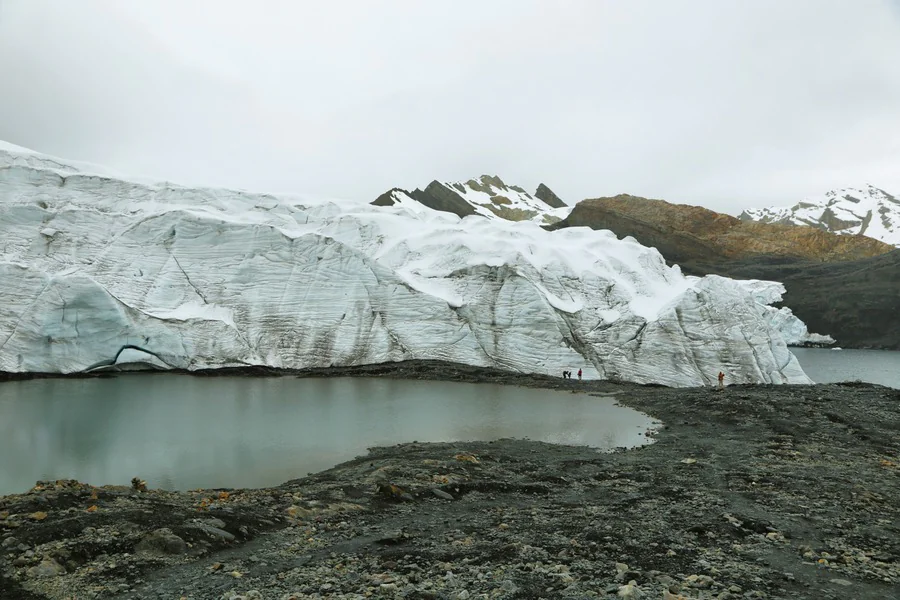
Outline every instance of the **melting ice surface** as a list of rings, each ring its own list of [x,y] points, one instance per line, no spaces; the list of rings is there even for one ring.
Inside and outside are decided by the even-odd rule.
[[[0,494],[25,492],[38,480],[72,478],[95,485],[112,484],[127,485],[133,476],[142,477],[151,487],[171,489],[272,486],[365,454],[368,447],[406,442],[485,440],[513,437],[610,449],[647,443],[646,431],[659,424],[644,414],[615,404],[614,398],[508,386],[363,378],[212,378],[165,374],[143,374],[104,379],[50,379],[2,383],[0,387]]]
[[[253,365],[298,369],[415,360],[439,360],[529,373],[560,374],[563,369],[584,367],[606,378],[678,386],[712,385],[721,370],[735,383],[809,383],[786,343],[805,335],[805,326],[791,314],[767,306],[784,290],[776,283],[742,283],[720,277],[693,278],[667,266],[659,252],[612,233],[579,227],[550,232],[531,222],[514,222],[475,215],[464,218],[427,209],[371,206],[364,202],[154,184],[0,144],[0,371],[72,373],[114,363],[138,363],[186,370]]]

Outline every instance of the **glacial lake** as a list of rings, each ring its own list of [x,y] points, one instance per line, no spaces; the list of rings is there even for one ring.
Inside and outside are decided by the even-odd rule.
[[[817,383],[829,383],[858,380],[900,389],[900,351],[864,350],[841,350],[810,348],[791,348],[792,352],[797,358],[807,375]]]
[[[126,374],[106,379],[48,379],[0,383],[0,494],[25,492],[38,480],[70,478],[96,485],[128,485],[132,477],[143,477],[151,487],[169,489],[272,486],[365,454],[367,447],[405,442],[487,440],[511,437],[591,446],[603,449],[647,443],[646,431],[658,424],[642,413],[615,404],[614,398],[557,391],[494,385],[364,378],[274,378],[198,377],[169,374]]]

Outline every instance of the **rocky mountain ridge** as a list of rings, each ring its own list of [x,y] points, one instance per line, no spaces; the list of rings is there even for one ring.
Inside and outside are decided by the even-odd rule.
[[[499,218],[511,221],[532,221],[542,224],[551,224],[564,218],[571,209],[547,186],[541,182],[533,196],[520,186],[506,184],[499,176],[484,175],[464,182],[450,182],[432,181],[424,190],[416,189],[410,192],[396,187],[379,196],[372,204],[376,206],[403,206],[416,210],[417,203],[434,210],[452,213],[462,218],[471,215],[478,215],[490,218]]]
[[[794,225],[809,226],[844,235],[864,235],[900,248],[900,198],[871,185],[860,188],[845,188],[831,191],[819,198],[808,198],[790,207],[753,208],[743,211],[739,217],[743,220]]]
[[[892,246],[867,237],[857,236],[839,236],[819,229],[744,220],[697,206],[672,204],[665,201],[623,194],[615,196],[585,200],[577,204],[565,219],[547,227],[552,230],[576,226],[587,226],[597,229],[609,229],[620,235],[631,235],[643,244],[655,247],[671,262],[689,266],[693,261],[705,259],[745,259],[754,255],[792,257],[825,262],[857,259],[880,255],[893,250]]]

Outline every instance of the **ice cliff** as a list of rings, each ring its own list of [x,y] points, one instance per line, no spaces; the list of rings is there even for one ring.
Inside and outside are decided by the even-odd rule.
[[[585,368],[590,375],[680,386],[710,384],[722,369],[732,382],[804,383],[808,381],[755,294],[741,283],[718,277],[692,278],[666,266],[660,254],[628,238],[619,241],[612,233],[576,227],[548,233],[536,223],[457,216],[408,202],[386,207],[351,202],[146,183],[6,145],[0,153],[0,371],[72,373],[115,363],[143,363],[169,368],[193,369],[251,365],[297,368],[419,359],[434,359],[557,375],[564,369]]]

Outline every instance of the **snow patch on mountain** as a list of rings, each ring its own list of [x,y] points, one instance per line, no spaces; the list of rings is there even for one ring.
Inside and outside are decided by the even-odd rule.
[[[548,224],[564,218],[571,212],[571,207],[565,206],[555,209],[518,186],[505,184],[499,177],[484,175],[477,179],[471,179],[465,182],[441,182],[446,187],[454,191],[475,208],[477,214],[488,217],[497,217],[515,221],[528,220],[543,224]]]
[[[549,233],[533,221],[517,222],[474,215],[462,219],[403,198],[389,206],[289,195],[278,196],[142,182],[82,172],[79,165],[14,150],[0,150],[0,345],[0,371],[72,373],[115,364],[139,363],[157,368],[199,369],[251,365],[297,368],[355,365],[413,359],[433,359],[547,374],[583,367],[587,375],[678,386],[712,384],[721,369],[735,382],[809,383],[755,295],[739,282],[719,277],[690,278],[667,266],[659,253],[628,238],[619,241],[611,232],[576,227]],[[520,208],[528,200],[522,195],[509,203]],[[466,197],[484,203],[487,197],[466,192]]]
[[[811,226],[839,234],[856,235],[864,235],[900,247],[900,199],[872,185],[868,185],[862,188],[847,188],[831,191],[819,198],[809,198],[791,207],[779,207],[752,209],[745,210],[739,217],[744,220]]]
[[[481,177],[463,182],[446,182],[434,181],[423,190],[408,191],[396,188],[385,193],[372,203],[377,206],[400,205],[416,212],[419,206],[452,213],[458,216],[478,215],[492,219],[502,219],[512,221],[531,221],[543,225],[555,223],[565,218],[573,209],[566,205],[548,188],[543,184],[539,187],[540,195],[550,200],[551,204],[515,185],[507,185],[497,176],[483,175]]]

